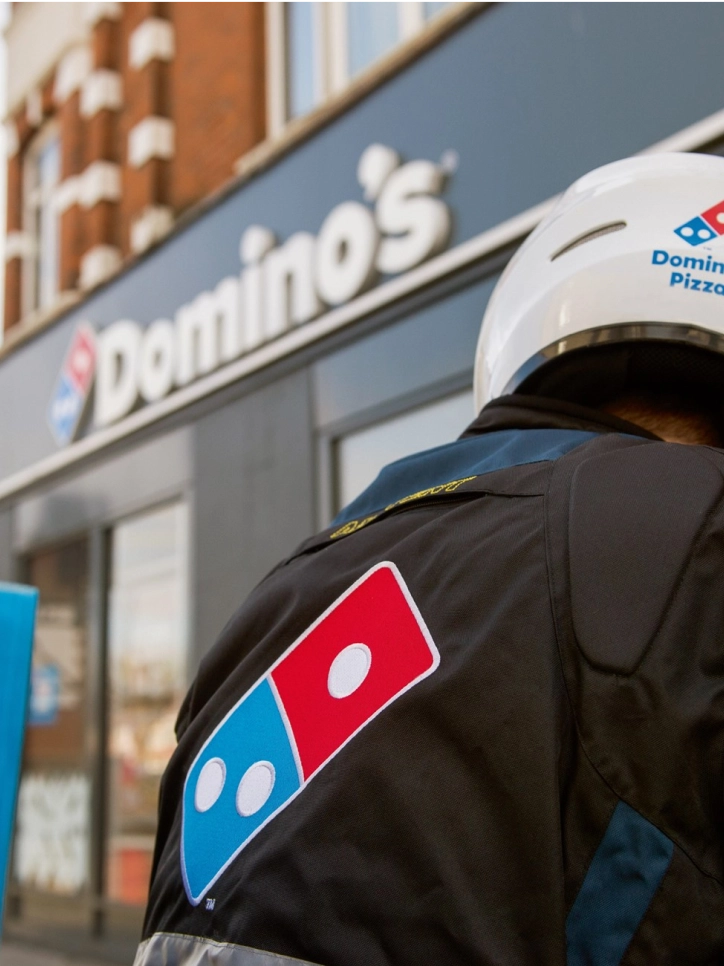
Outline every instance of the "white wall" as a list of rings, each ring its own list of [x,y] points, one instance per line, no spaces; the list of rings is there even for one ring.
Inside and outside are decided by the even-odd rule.
[[[5,240],[7,175],[5,133],[4,127],[0,127],[0,345],[3,339],[2,322],[4,315],[4,248]],[[5,0],[0,1],[0,117],[5,117],[7,106],[7,54],[4,31],[10,16],[10,3]]]
[[[84,22],[84,3],[21,2],[13,5],[11,20],[5,32],[8,52],[8,79],[6,109],[11,111],[19,105],[31,90],[43,81],[65,51],[87,35],[88,29]]]

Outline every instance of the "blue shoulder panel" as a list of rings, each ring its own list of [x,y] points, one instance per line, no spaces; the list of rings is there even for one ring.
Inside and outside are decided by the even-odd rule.
[[[566,920],[567,966],[618,966],[637,930],[669,866],[673,853],[673,844],[668,837],[624,802],[619,802],[586,874],[584,881]]]
[[[0,583],[0,686],[0,923],[2,919],[4,892],[10,853],[15,803],[20,767],[24,733],[35,616],[38,593],[34,588]]]
[[[404,458],[383,468],[374,482],[358,497],[338,514],[330,526],[337,526],[379,510],[415,492],[469,476],[476,476],[518,465],[554,460],[597,435],[593,432],[552,429],[529,429],[500,431],[462,439]]]

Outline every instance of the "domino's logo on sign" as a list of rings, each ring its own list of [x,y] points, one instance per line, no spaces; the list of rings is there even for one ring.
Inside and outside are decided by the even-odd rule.
[[[74,438],[90,393],[95,373],[96,352],[94,331],[88,323],[80,323],[76,329],[66,356],[49,406],[48,421],[52,432],[58,445],[63,446],[69,444]]]
[[[675,229],[676,234],[691,246],[697,246],[724,234],[724,200]]]
[[[384,709],[438,668],[439,654],[419,611],[396,565],[385,561],[370,569],[329,607],[233,707],[205,743],[190,768],[184,784],[181,853],[182,877],[189,901],[196,906],[223,872],[255,836],[298,796],[326,764]]]

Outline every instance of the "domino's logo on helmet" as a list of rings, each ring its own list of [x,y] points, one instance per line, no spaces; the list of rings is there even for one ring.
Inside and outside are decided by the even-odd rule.
[[[715,205],[674,230],[677,235],[692,246],[697,246],[724,234],[724,199]]]

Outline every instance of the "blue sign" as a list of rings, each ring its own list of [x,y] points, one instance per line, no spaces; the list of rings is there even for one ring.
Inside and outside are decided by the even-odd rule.
[[[4,904],[4,895],[11,848],[15,805],[19,780],[34,629],[38,592],[35,588],[0,583],[0,664],[2,671],[0,678],[0,797],[0,923]]]
[[[60,677],[59,668],[55,665],[41,665],[33,668],[31,675],[30,699],[29,703],[28,724],[32,726],[42,726],[53,725],[57,721],[60,692]]]

